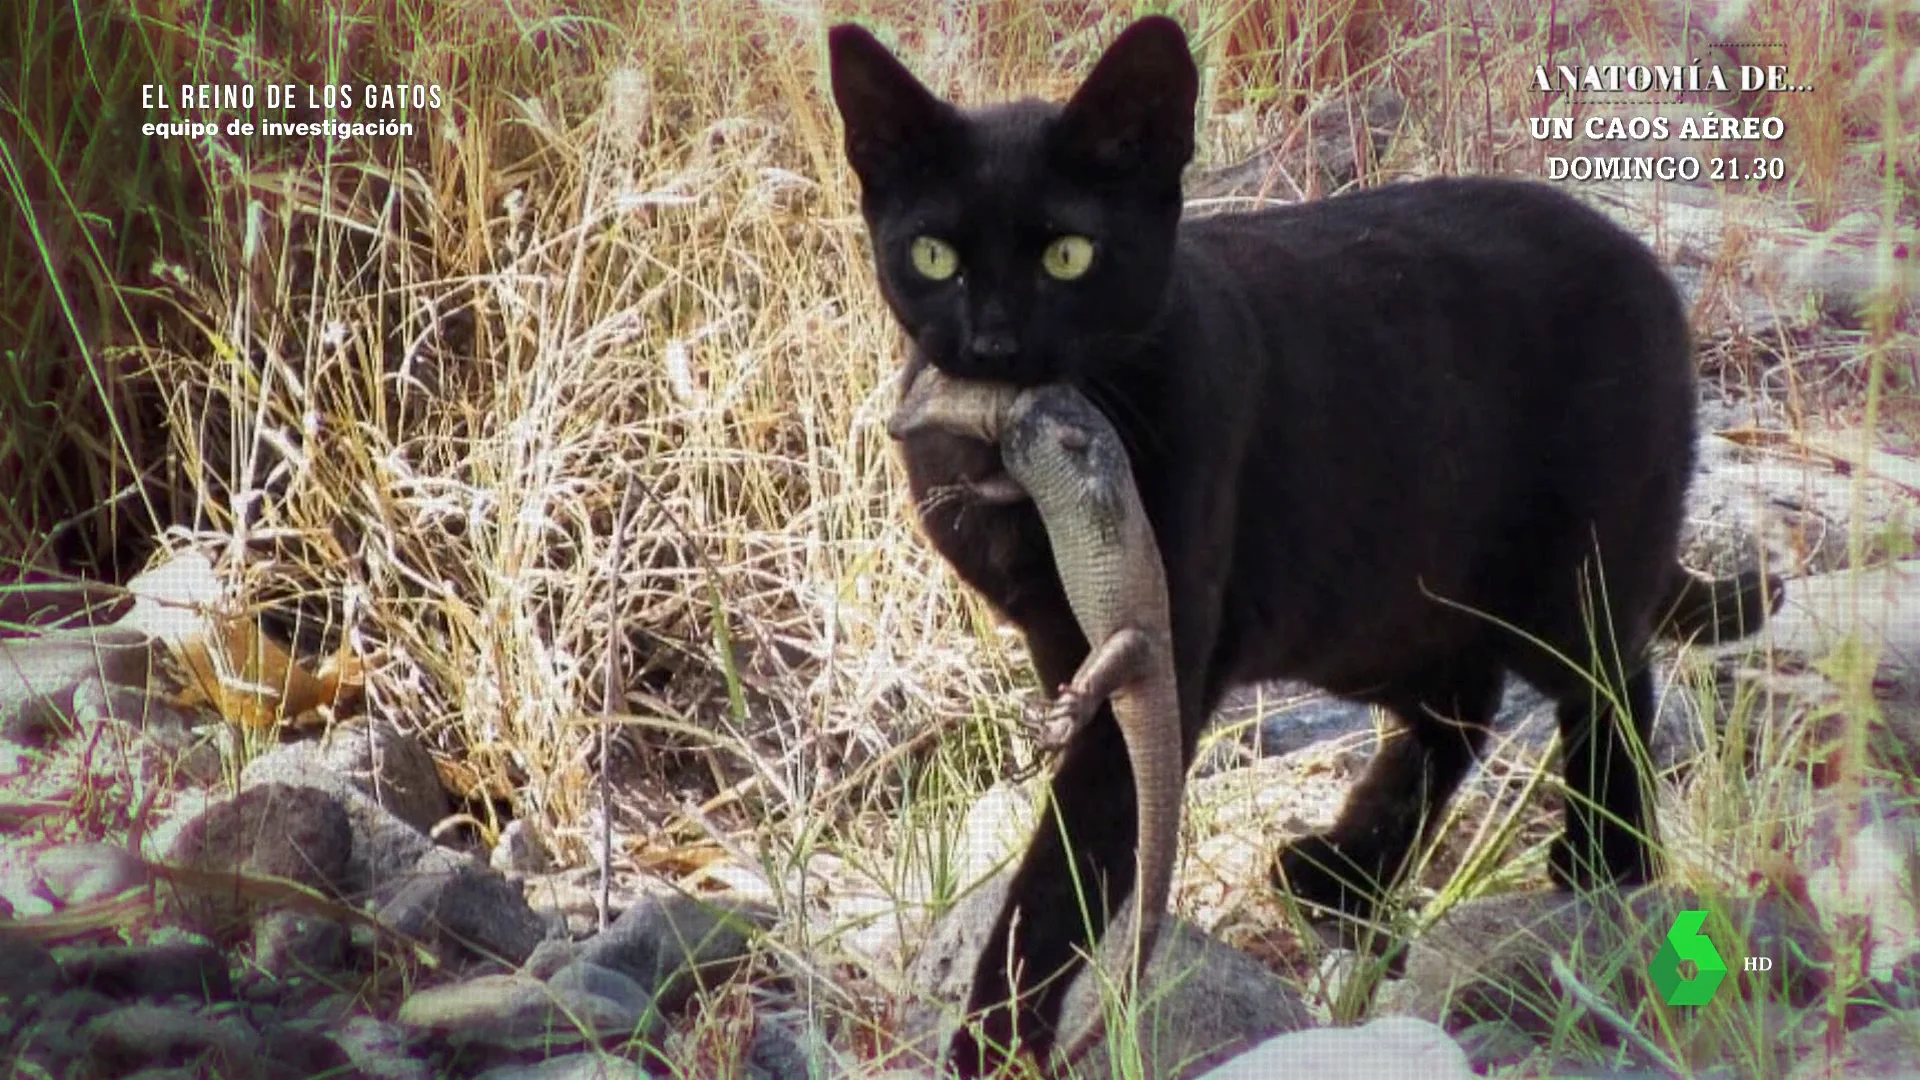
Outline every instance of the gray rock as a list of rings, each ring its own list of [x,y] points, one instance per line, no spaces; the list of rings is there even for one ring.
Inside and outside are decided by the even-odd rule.
[[[448,798],[430,754],[412,737],[385,720],[356,719],[337,726],[321,740],[320,760],[333,772],[351,781],[364,795],[425,835],[449,812]]]
[[[586,977],[562,986],[517,975],[488,975],[415,993],[402,1004],[396,1019],[406,1027],[433,1033],[454,1046],[475,1045],[509,1050],[542,1047],[561,1048],[586,1042],[649,1036],[659,1017],[646,1002],[612,999],[586,989]]]
[[[1372,710],[1367,705],[1318,694],[1264,713],[1251,731],[1255,741],[1254,752],[1261,756],[1283,756],[1333,738],[1349,735],[1370,734],[1374,726]]]
[[[92,1076],[119,1077],[143,1067],[193,1066],[227,1079],[259,1076],[258,1038],[248,1029],[220,1023],[186,1010],[151,1005],[131,1005],[94,1018],[84,1030],[89,1043],[88,1061]]]
[[[243,788],[234,798],[216,802],[186,820],[173,835],[167,850],[167,862],[209,873],[281,877],[335,898],[346,896],[354,840],[346,811],[330,794],[312,787],[273,783]],[[245,890],[199,890],[183,898],[182,911],[189,924],[218,940],[230,940],[246,934],[253,917],[253,902]]]
[[[1328,1028],[1297,1032],[1270,1039],[1219,1068],[1205,1074],[1203,1080],[1262,1080],[1273,1077],[1310,1077],[1316,1080],[1368,1080],[1390,1076],[1417,1076],[1427,1080],[1464,1080],[1475,1076],[1465,1053],[1441,1028],[1427,1022],[1405,1017],[1388,1017],[1354,1028]]]
[[[736,904],[722,905],[676,893],[642,900],[621,914],[606,930],[586,943],[579,960],[623,972],[649,990],[663,1012],[676,1013],[698,989],[711,988],[731,978],[748,956],[752,937],[770,923],[771,915],[764,907]]]
[[[254,963],[262,971],[276,980],[285,980],[297,974],[329,975],[347,969],[350,953],[350,937],[346,928],[331,918],[297,911],[275,911],[263,916],[254,926]]]
[[[843,1064],[833,1059],[831,1048],[808,1026],[798,1033],[787,1024],[763,1014],[757,1017],[753,1037],[747,1052],[744,1071],[747,1080],[813,1080],[844,1075],[847,1071]]]
[[[1910,559],[1858,571],[1815,575],[1789,582],[1781,611],[1773,615],[1762,635],[1716,647],[1715,654],[1739,654],[1764,649],[1776,654],[1814,660],[1829,654],[1847,635],[1862,635],[1864,647],[1879,650],[1876,676],[1920,690],[1920,633],[1920,559]]]
[[[579,956],[584,947],[583,943],[550,937],[537,945],[522,966],[522,973],[535,978],[546,979],[571,963]]]
[[[378,918],[382,924],[439,950],[450,958],[494,960],[515,968],[522,964],[546,935],[546,924],[529,906],[519,888],[491,871],[469,865],[451,871],[418,875],[401,887],[397,894],[379,909]]]
[[[94,1018],[121,1007],[124,1003],[87,988],[66,990],[51,998],[34,1015],[35,1024],[48,1029],[64,1030],[83,1027]]]
[[[1230,695],[1218,722],[1229,723],[1257,717],[1257,723],[1249,725],[1249,748],[1255,756],[1283,756],[1309,749],[1334,738],[1352,737],[1371,745],[1375,722],[1370,706],[1317,694],[1301,698],[1309,690],[1298,684],[1278,684],[1265,688],[1265,699],[1283,702],[1262,711],[1253,692],[1243,691]],[[1508,677],[1492,725],[1495,731],[1515,731],[1522,745],[1544,750],[1556,730],[1554,703],[1524,679]],[[1666,768],[1691,756],[1699,749],[1693,705],[1684,690],[1662,696],[1650,746],[1656,766]]]
[[[1156,1077],[1192,1077],[1269,1037],[1311,1026],[1312,1017],[1291,986],[1257,962],[1178,919],[1168,919],[1145,972],[1148,999],[1133,1020],[1133,1032],[1140,1041],[1142,1074]],[[922,997],[908,1003],[903,1037],[911,1052],[931,1061],[940,1058],[968,992],[976,961],[1003,901],[1010,873],[1002,873],[963,897],[933,928],[906,972],[906,984]],[[1083,970],[1068,991],[1061,1020],[1063,1031],[1080,1032],[1099,1005],[1098,981]],[[1078,1066],[1088,1076],[1116,1075],[1106,1038],[1096,1042]],[[1130,924],[1130,906],[1123,906],[1115,931],[1123,935]]]
[[[156,673],[163,646],[141,632],[121,627],[57,632],[40,637],[0,640],[0,738],[41,747],[65,738],[73,729],[72,719],[81,711],[75,699],[107,701],[112,687],[133,689],[144,694]]]
[[[122,946],[79,949],[58,954],[66,983],[123,1001],[143,1000],[160,1001],[179,996],[207,1002],[233,1000],[234,994],[227,957],[213,946],[194,942],[175,942],[153,946],[137,947]]]
[[[479,1074],[473,1080],[649,1080],[650,1075],[641,1064],[626,1059],[595,1053],[571,1053],[548,1058],[536,1063],[498,1065]]]
[[[351,1060],[353,1069],[372,1080],[435,1080],[437,1075],[430,1062],[410,1052],[408,1032],[398,1025],[367,1016],[353,1016],[345,1019],[331,1033],[332,1040],[345,1051]]]
[[[42,699],[28,697],[6,705],[7,712],[0,720],[0,739],[30,748],[43,749],[63,743],[79,728],[72,712],[62,711],[60,707]]]
[[[1621,896],[1608,893],[1579,898],[1557,891],[1519,893],[1465,902],[1450,910],[1409,947],[1404,977],[1382,985],[1375,1005],[1376,1015],[1409,1015],[1441,1023],[1448,1031],[1462,1031],[1482,1022],[1506,1022],[1532,1034],[1548,1032],[1565,1017],[1567,993],[1553,967],[1556,958],[1580,978],[1583,988],[1630,1016],[1648,996],[1646,969],[1680,910],[1702,907],[1726,915],[1708,922],[1707,931],[1731,969],[1718,994],[1743,993],[1805,1005],[1824,990],[1827,941],[1811,915],[1784,898],[1732,898],[1710,903],[1674,887],[1652,886]],[[1767,956],[1775,966],[1767,973],[1743,973],[1739,964],[1746,956]],[[1606,1035],[1605,1021],[1582,1009],[1579,1016],[1594,1036]]]
[[[1505,1020],[1489,1020],[1476,1023],[1455,1033],[1455,1040],[1476,1069],[1487,1074],[1516,1066],[1539,1052],[1540,1046],[1533,1033]],[[1557,1069],[1553,1075],[1561,1075]]]
[[[350,853],[353,835],[344,808],[328,794],[311,786],[271,783],[246,787],[232,798],[211,805],[191,819],[174,838],[168,854],[171,861],[209,871],[231,870],[280,877],[337,895]]]
[[[338,1043],[322,1034],[288,1024],[276,1024],[265,1029],[261,1037],[259,1051],[263,1074],[271,1080],[310,1080],[321,1077],[345,1077],[353,1067],[352,1057]]]
[[[351,856],[346,872],[346,886],[353,895],[371,897],[378,904],[391,899],[408,881],[420,873],[449,871],[472,861],[435,845],[430,838],[368,797],[352,781],[334,772],[316,746],[310,743],[291,743],[252,761],[242,774],[243,787],[279,783],[314,788],[332,795],[346,811],[352,835]]]
[[[130,703],[135,711],[114,711],[109,721],[104,712],[98,721],[137,729],[139,744],[163,766],[171,769],[171,782],[176,786],[215,787],[231,775],[228,764],[233,757],[237,742],[234,729],[221,723],[195,728],[196,718],[157,699],[136,700]],[[83,712],[80,717],[83,725],[90,722],[88,714]]]
[[[0,1023],[17,1016],[28,1000],[41,998],[56,993],[64,987],[65,982],[61,967],[48,949],[25,937],[8,932],[4,924],[0,924],[0,1019]]]
[[[11,1017],[19,1026],[10,1041],[9,1050],[19,1064],[15,1074],[32,1074],[23,1065],[37,1068],[47,1075],[62,1076],[78,1072],[80,1061],[87,1052],[86,1026],[96,1017],[114,1011],[122,1004],[91,991],[79,990],[61,993],[30,1014]]]
[[[551,861],[544,847],[523,820],[513,820],[501,832],[499,838],[489,857],[490,865],[501,873],[516,876],[544,874],[551,869]]]
[[[554,991],[563,995],[594,995],[614,1002],[637,1015],[644,1015],[654,1000],[644,987],[624,973],[586,961],[575,961],[556,972],[546,981]]]

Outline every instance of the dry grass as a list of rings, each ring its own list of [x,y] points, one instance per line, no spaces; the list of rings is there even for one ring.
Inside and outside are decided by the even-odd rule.
[[[0,245],[0,321],[8,349],[0,391],[0,483],[17,494],[0,515],[0,545],[31,565],[125,576],[158,539],[208,549],[265,621],[309,656],[348,646],[376,660],[368,704],[469,765],[578,863],[591,857],[598,717],[610,712],[630,753],[613,761],[620,850],[646,867],[684,867],[693,848],[741,853],[790,904],[811,869],[893,896],[948,896],[947,842],[974,793],[1026,755],[1008,722],[1030,680],[1021,651],[916,536],[883,425],[899,341],[871,281],[863,230],[824,91],[824,27],[847,16],[873,24],[935,89],[969,102],[1068,91],[1104,42],[1136,13],[1082,3],[953,5],[538,2],[514,5],[345,0],[318,9],[139,0],[119,15],[34,0],[0,18],[0,172],[14,225]],[[1531,65],[1590,46],[1530,5],[1439,0],[1190,0],[1165,6],[1192,28],[1206,74],[1202,156],[1215,164],[1258,146],[1338,94],[1388,86],[1410,104],[1387,174],[1533,168]],[[1867,6],[1765,0],[1756,24],[1789,42],[1788,62],[1854,89],[1783,99],[1798,174],[1777,194],[1806,201],[1816,224],[1849,199],[1862,144],[1902,213],[1917,151],[1905,52],[1861,53],[1903,33]],[[137,135],[142,82],[438,83],[446,107],[416,114],[411,138],[158,140]],[[1710,847],[1745,852],[1754,820],[1728,808],[1772,795],[1696,784],[1676,797]],[[1589,31],[1663,51],[1677,38],[1660,5],[1624,3],[1598,13]],[[1521,829],[1506,803],[1468,859],[1491,860]],[[831,937],[792,943],[800,954],[834,956]],[[1883,345],[1898,333],[1887,316],[1869,328]],[[611,656],[618,700],[601,691]],[[870,1020],[873,1003],[836,1000]]]

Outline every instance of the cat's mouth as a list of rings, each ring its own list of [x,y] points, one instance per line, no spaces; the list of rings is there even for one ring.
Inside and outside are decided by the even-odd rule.
[[[889,436],[900,441],[918,434],[936,432],[976,442],[994,450],[991,462],[978,477],[963,477],[948,488],[948,494],[990,504],[1007,504],[1026,500],[1027,493],[1005,468],[997,449],[1002,427],[1020,389],[1007,383],[955,378],[930,365],[920,369],[905,388],[887,427]]]
[[[1031,496],[1004,468],[998,468],[986,476],[962,481],[962,485],[974,501],[997,505],[1009,505],[1025,501]]]

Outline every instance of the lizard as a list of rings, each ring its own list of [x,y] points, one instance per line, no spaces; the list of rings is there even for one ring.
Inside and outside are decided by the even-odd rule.
[[[928,365],[907,389],[887,429],[895,439],[932,427],[999,445],[1005,472],[966,484],[972,498],[1001,504],[1031,498],[1040,513],[1069,605],[1090,646],[1090,653],[1058,695],[1040,741],[1062,744],[1110,697],[1132,769],[1140,825],[1131,984],[1138,986],[1164,920],[1177,848],[1184,778],[1179,709],[1165,568],[1152,526],[1140,499],[1124,444],[1106,417],[1080,391],[1060,382],[1022,389],[1009,384],[953,378]],[[1066,1048],[1065,1061],[1077,1060],[1101,1034],[1100,1009]]]

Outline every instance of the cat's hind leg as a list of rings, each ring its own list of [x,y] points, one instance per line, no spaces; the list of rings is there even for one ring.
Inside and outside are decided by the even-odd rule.
[[[1549,871],[1561,887],[1586,888],[1605,883],[1634,885],[1654,878],[1655,821],[1645,783],[1652,774],[1646,745],[1655,706],[1651,669],[1643,665],[1617,682],[1615,691],[1604,694],[1590,684],[1560,699],[1557,708],[1566,787],[1565,831],[1550,853]]]
[[[1477,655],[1437,665],[1370,698],[1393,712],[1401,729],[1384,740],[1329,831],[1300,839],[1282,850],[1272,871],[1275,885],[1308,904],[1362,921],[1370,920],[1419,844],[1426,840],[1485,741],[1503,683],[1504,670],[1493,660]]]

